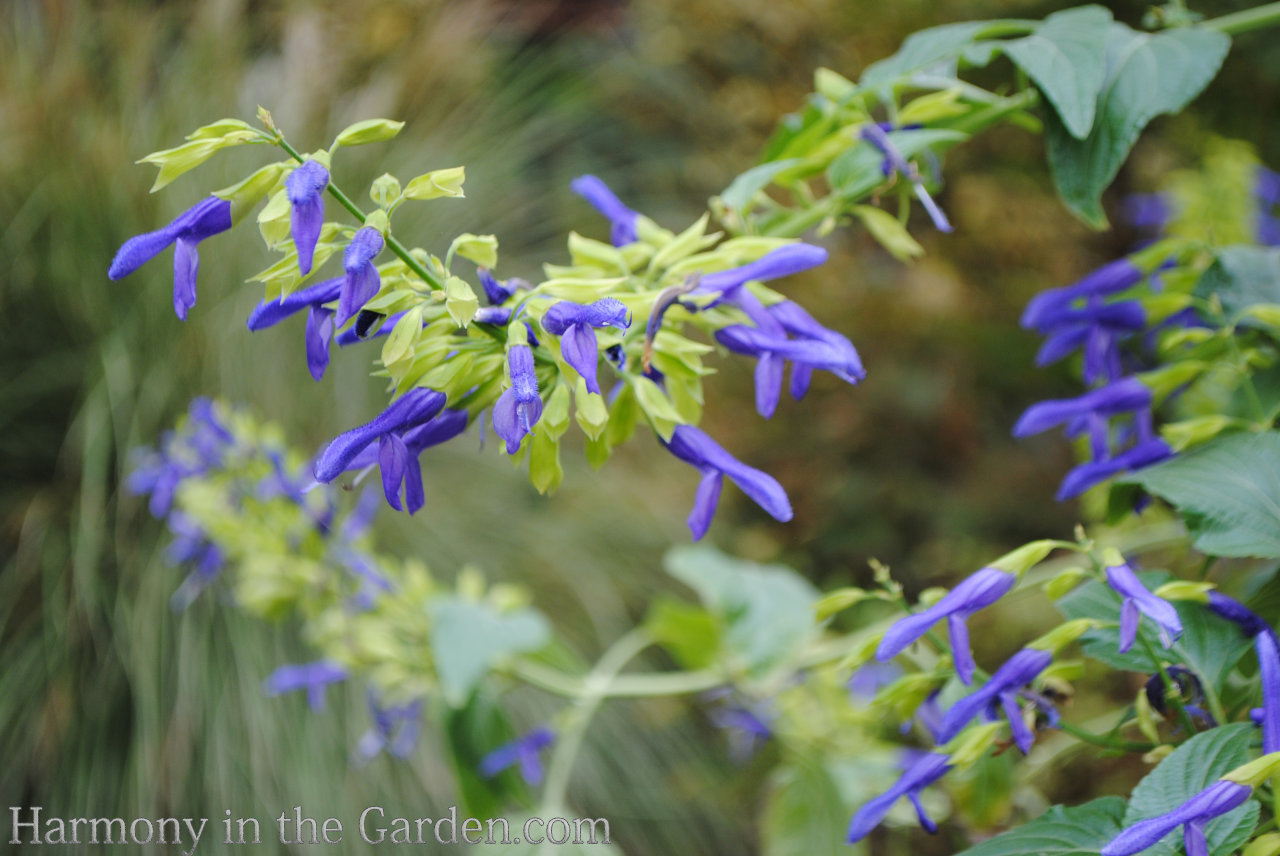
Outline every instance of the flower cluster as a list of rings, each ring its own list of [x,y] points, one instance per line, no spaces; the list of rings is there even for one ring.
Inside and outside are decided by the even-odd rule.
[[[1143,271],[1126,258],[1100,268],[1072,285],[1044,292],[1029,303],[1022,317],[1022,324],[1047,336],[1036,361],[1043,366],[1077,352],[1083,353],[1083,379],[1092,389],[1077,398],[1042,402],[1027,409],[1012,430],[1015,437],[1029,436],[1062,425],[1068,437],[1087,437],[1091,459],[1068,472],[1057,493],[1058,500],[1070,499],[1117,474],[1146,467],[1173,456],[1173,449],[1153,431],[1152,391],[1136,378],[1127,375],[1123,344],[1146,330],[1147,318],[1142,304],[1135,300],[1109,300],[1105,299],[1136,286],[1144,277]]]

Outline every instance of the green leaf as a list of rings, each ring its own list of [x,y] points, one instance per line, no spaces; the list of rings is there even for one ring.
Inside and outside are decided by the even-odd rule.
[[[1267,248],[1252,246],[1231,246],[1216,250],[1214,262],[1205,271],[1195,286],[1194,295],[1203,298],[1218,297],[1227,316],[1232,317],[1253,305],[1280,303],[1280,248]]]
[[[791,569],[781,565],[763,565],[733,558],[709,546],[675,547],[665,555],[664,564],[668,573],[693,588],[707,608],[724,622],[726,649],[752,674],[759,675],[789,660],[818,633],[813,610],[819,595],[813,586]]]
[[[1105,71],[1103,48],[1112,19],[1108,10],[1098,6],[1086,6],[1052,14],[1031,35],[1002,44],[1003,52],[1030,77],[1052,105],[1069,133],[1077,139],[1085,139],[1093,125],[1098,93],[1103,84]]]
[[[924,254],[925,250],[911,235],[906,228],[896,217],[881,209],[867,205],[857,205],[852,207],[851,212],[860,219],[874,238],[892,255],[899,261],[908,262]]]
[[[1211,613],[1202,604],[1191,602],[1173,602],[1183,625],[1183,634],[1166,651],[1152,622],[1146,616],[1140,619],[1139,632],[1163,657],[1192,669],[1208,686],[1219,689],[1223,686],[1227,675],[1250,647],[1250,641],[1242,635],[1234,624]],[[1119,622],[1121,600],[1104,582],[1094,580],[1075,589],[1056,602],[1059,609],[1069,619],[1087,618],[1110,622]],[[1118,652],[1118,627],[1105,627],[1086,632],[1082,638],[1083,650],[1089,656],[1119,669],[1137,672],[1152,672],[1152,664],[1139,643],[1125,653]],[[1144,585],[1153,591],[1172,578],[1165,572],[1145,572],[1137,575]]]
[[[764,856],[841,856],[850,850],[843,840],[849,812],[836,785],[818,757],[802,756],[775,771],[765,806],[761,831]]]
[[[1197,449],[1127,476],[1122,482],[1138,485],[1171,503],[1182,515],[1197,548],[1208,554],[1220,556],[1280,558],[1280,432],[1271,431],[1260,434],[1244,433],[1221,436]]]
[[[713,663],[720,648],[720,628],[715,618],[703,608],[661,595],[651,603],[644,622],[645,629],[658,643],[668,650],[680,665],[687,669],[701,669]]]
[[[406,199],[427,200],[444,197],[453,198],[464,198],[463,186],[465,179],[465,167],[460,166],[432,171],[412,179],[404,189],[403,194]]]
[[[486,603],[470,601],[454,596],[442,596],[432,601],[428,608],[431,625],[430,633],[432,654],[445,700],[454,707],[461,707],[490,670],[503,660],[516,654],[532,652],[544,646],[551,638],[549,624],[541,614],[527,608],[501,613]]]
[[[943,25],[919,31],[908,37],[896,53],[867,67],[861,77],[860,82],[863,86],[883,84],[933,66],[948,64],[940,73],[954,75],[954,62],[964,49],[974,44],[980,34],[993,24],[998,24],[1003,22],[971,21]]]
[[[1096,856],[1103,846],[1122,831],[1122,821],[1126,808],[1125,801],[1121,797],[1110,796],[1096,799],[1077,807],[1053,806],[1033,821],[1021,825],[961,852],[958,856]]]
[[[752,200],[756,193],[763,189],[780,173],[802,162],[800,158],[790,158],[761,164],[746,171],[737,176],[720,196],[721,200],[727,208],[737,211],[743,211]]]
[[[1107,75],[1097,96],[1093,127],[1085,139],[1076,139],[1053,112],[1045,116],[1048,158],[1058,193],[1068,208],[1085,222],[1099,229],[1108,225],[1101,206],[1101,193],[1113,180],[1142,129],[1158,114],[1179,112],[1213,79],[1230,46],[1230,39],[1222,33],[1206,29],[1186,28],[1141,35],[1120,23],[1112,23],[1105,41]]]
[[[1125,828],[1148,818],[1166,814],[1207,787],[1224,774],[1250,760],[1250,747],[1255,729],[1251,723],[1236,723],[1215,728],[1191,738],[1166,758],[1134,788],[1123,821]],[[1248,839],[1257,821],[1259,807],[1256,801],[1251,800],[1211,822],[1205,828],[1209,854],[1231,854]],[[1181,851],[1183,835],[1181,829],[1172,831],[1159,842],[1143,851],[1144,856],[1170,856]]]
[[[445,745],[450,757],[461,796],[461,807],[475,817],[497,817],[511,797],[527,792],[527,788],[515,770],[508,770],[491,779],[482,778],[477,771],[481,761],[487,753],[511,740],[515,733],[501,706],[485,693],[474,693],[464,706],[448,710],[444,717]]]
[[[359,145],[388,140],[396,136],[403,127],[405,123],[401,121],[382,119],[369,119],[352,124],[339,133],[335,140],[335,147],[339,145],[348,146]]]

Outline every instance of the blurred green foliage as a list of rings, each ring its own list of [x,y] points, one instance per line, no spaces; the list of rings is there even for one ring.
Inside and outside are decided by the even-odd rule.
[[[411,121],[389,147],[351,154],[351,170],[405,174],[466,162],[468,199],[400,224],[426,244],[462,230],[499,234],[507,276],[562,258],[565,232],[602,233],[601,223],[566,188],[571,176],[594,171],[654,220],[684,223],[755,158],[778,116],[797,107],[819,64],[853,75],[924,25],[999,14],[1037,17],[1067,4],[981,0],[884,4],[835,0],[657,0],[574,2],[356,0],[340,3],[199,0],[181,5],[81,0],[9,0],[0,10],[0,302],[8,328],[0,341],[0,562],[0,804],[126,816],[271,814],[298,804],[321,817],[376,803],[416,817],[457,801],[444,755],[429,737],[411,763],[349,764],[364,699],[339,692],[325,716],[306,714],[301,699],[265,699],[259,684],[275,666],[303,656],[292,627],[267,628],[206,598],[178,616],[167,605],[180,576],[158,554],[160,532],[139,501],[117,492],[132,447],[151,442],[196,393],[239,400],[287,428],[293,443],[312,447],[375,411],[381,393],[360,353],[344,353],[320,386],[306,376],[301,323],[251,336],[242,324],[258,293],[239,284],[262,263],[252,235],[234,233],[207,247],[199,302],[185,326],[173,318],[164,264],[111,284],[105,267],[125,237],[154,228],[235,174],[237,153],[184,178],[163,196],[147,196],[151,173],[129,163],[218,115],[250,117],[261,102],[296,141],[326,141],[336,127],[377,114]],[[788,560],[821,587],[866,580],[873,555],[922,588],[966,572],[1018,542],[1069,532],[1076,511],[1050,500],[1070,451],[1055,439],[1015,444],[1007,430],[1027,403],[1073,387],[1065,374],[1033,369],[1034,337],[1015,328],[1020,307],[1034,291],[1070,280],[1128,248],[1131,234],[1089,235],[1052,197],[1038,138],[1008,130],[962,149],[949,160],[944,205],[958,228],[953,238],[920,231],[929,255],[904,268],[864,236],[838,235],[830,262],[796,288],[815,314],[856,342],[871,374],[857,390],[821,378],[804,404],[786,404],[770,423],[750,421],[750,364],[736,362],[711,392],[705,427],[737,456],[777,475],[797,508],[794,524],[775,525],[738,497],[727,497],[713,539],[748,558]],[[564,637],[589,658],[638,619],[665,579],[658,559],[668,544],[686,539],[682,519],[695,487],[691,472],[657,448],[625,450],[598,475],[574,464],[558,497],[543,499],[494,455],[478,456],[465,440],[426,458],[428,508],[414,519],[383,517],[384,545],[447,571],[468,562],[529,585]],[[717,734],[683,703],[664,701],[606,707],[570,791],[582,815],[607,816],[630,853],[742,853],[756,849],[759,784],[769,758],[735,768]],[[1155,125],[1113,191],[1150,188],[1159,174],[1194,161],[1207,129],[1252,141],[1275,166],[1280,145],[1256,105],[1280,94],[1280,54],[1256,34],[1188,114]],[[1082,781],[1065,758],[1028,775],[1052,800],[1079,798]],[[532,690],[514,690],[506,702],[529,725],[547,713],[547,700]],[[1015,604],[997,614],[1010,633],[1037,623]],[[997,827],[1014,807],[1001,803],[967,822]],[[1138,25],[1142,4],[1113,3],[1116,18]],[[1106,767],[1091,769],[1090,793],[1107,789]],[[1002,648],[997,634],[974,633],[978,650]],[[1216,15],[1244,4],[1196,4]]]

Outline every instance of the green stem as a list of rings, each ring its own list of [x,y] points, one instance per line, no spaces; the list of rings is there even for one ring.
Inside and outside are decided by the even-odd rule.
[[[406,247],[393,235],[388,232],[385,236],[387,246],[416,274],[433,289],[438,290],[443,288],[443,284],[437,276],[414,258]],[[331,180],[328,186],[328,192],[362,224],[366,223],[366,214]],[[304,162],[304,157],[295,149],[288,142],[278,131],[274,142],[298,162]]]
[[[1084,742],[1098,746],[1122,751],[1147,753],[1156,747],[1152,744],[1108,737],[1095,734],[1064,721],[1060,721],[1059,726],[1061,730]]]
[[[603,692],[603,698],[631,698],[685,695],[705,691],[725,684],[728,680],[721,671],[708,669],[690,672],[624,675],[613,678]],[[514,677],[545,691],[571,699],[581,699],[596,695],[598,691],[590,687],[591,676],[584,678],[576,677],[529,660],[517,660],[510,665],[509,670]]]
[[[1202,28],[1214,30],[1230,35],[1236,35],[1273,26],[1280,25],[1280,2],[1274,2],[1202,22],[1197,25]]]
[[[1036,104],[1039,98],[1038,92],[1033,88],[1029,88],[962,118],[949,126],[952,129],[972,135],[994,124],[1010,114],[1028,109]]]
[[[542,801],[542,817],[552,816],[564,807],[568,783],[576,757],[581,748],[585,734],[596,711],[607,696],[611,684],[616,681],[618,672],[634,657],[655,641],[643,628],[634,628],[617,640],[601,657],[596,666],[584,681],[584,690],[576,701],[571,722],[564,728],[551,757],[547,779]]]

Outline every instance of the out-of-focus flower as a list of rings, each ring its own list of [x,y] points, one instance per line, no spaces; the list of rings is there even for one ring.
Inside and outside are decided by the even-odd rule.
[[[323,707],[326,687],[330,684],[345,681],[348,676],[347,670],[336,663],[321,660],[312,663],[281,666],[268,677],[264,684],[264,691],[271,696],[298,690],[306,690],[308,703],[312,710],[317,710]]]
[[[373,721],[371,729],[362,736],[356,749],[363,759],[368,760],[385,750],[393,756],[401,759],[409,757],[416,742],[421,723],[422,699],[417,699],[401,705],[382,706],[371,691],[369,697],[370,713]]]
[[[887,176],[896,170],[912,184],[914,192],[938,230],[947,233],[952,232],[953,228],[942,211],[925,188],[917,170],[899,151],[890,138],[885,127],[881,123],[870,122],[863,126],[860,135],[871,143],[885,155],[881,170]]]
[[[611,222],[611,242],[616,248],[633,243],[637,240],[636,221],[638,214],[623,203],[602,180],[595,176],[587,174],[574,179],[570,184],[571,189],[583,198]]]
[[[526,734],[492,751],[481,760],[479,770],[482,777],[491,778],[507,768],[518,766],[522,778],[531,786],[538,786],[543,780],[543,770],[540,758],[540,751],[555,742],[555,734],[548,727],[538,727]]]

